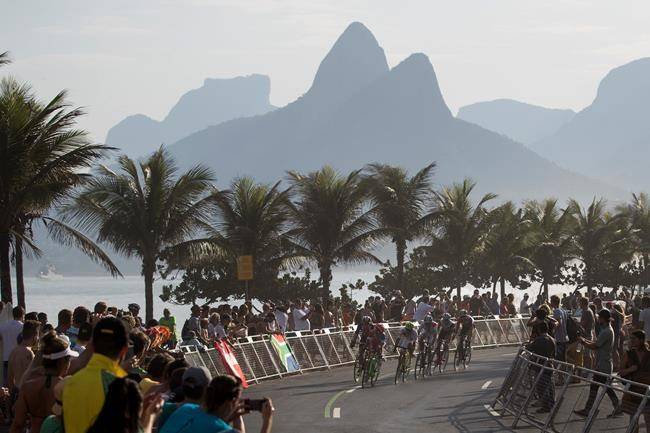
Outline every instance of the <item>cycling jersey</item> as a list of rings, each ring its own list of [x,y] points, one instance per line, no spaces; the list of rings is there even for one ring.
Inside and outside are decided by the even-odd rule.
[[[430,344],[432,344],[438,334],[438,324],[434,322],[430,323],[424,323],[418,330],[418,337],[420,341],[426,341]]]
[[[458,320],[457,325],[460,329],[460,334],[462,335],[466,335],[470,333],[473,329],[474,327],[474,320],[471,316],[467,315],[468,316],[460,317]]]
[[[440,339],[444,339],[447,340],[453,335],[456,324],[456,323],[450,320],[447,323],[443,320],[440,325],[439,336]]]
[[[371,327],[366,341],[367,347],[371,352],[381,352],[386,340],[385,329],[381,324],[376,324]]]
[[[410,330],[404,327],[400,331],[398,338],[397,346],[402,348],[407,349],[417,342],[418,336],[417,332],[413,329]]]

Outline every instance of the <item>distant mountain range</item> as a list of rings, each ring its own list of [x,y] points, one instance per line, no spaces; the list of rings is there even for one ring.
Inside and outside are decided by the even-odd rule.
[[[523,144],[530,145],[552,135],[568,122],[572,120],[576,113],[569,109],[551,109],[521,102],[510,99],[499,99],[491,101],[480,102],[462,107],[458,110],[457,118],[476,124],[485,128],[504,135]]]
[[[532,147],[535,151],[563,166],[629,190],[637,191],[650,189],[650,172],[647,167],[650,160],[650,58],[643,58],[611,70],[600,83],[596,97],[592,104],[575,115],[573,119],[552,135],[535,143]]]
[[[266,113],[274,109],[269,100],[270,90],[270,79],[266,76],[254,74],[249,76],[226,79],[206,79],[202,87],[186,92],[173,107],[162,121],[155,120],[143,114],[135,114],[124,119],[110,129],[105,140],[106,144],[120,148],[122,152],[136,158],[149,153],[163,144],[170,144],[190,134],[231,119],[252,116]]]
[[[540,198],[550,196],[588,200],[594,195],[621,197],[622,192],[605,184],[560,168],[519,143],[501,135],[452,116],[444,100],[432,65],[424,54],[413,54],[392,69],[388,66],[384,52],[370,31],[362,23],[353,23],[340,36],[322,62],[311,87],[304,95],[288,105],[261,116],[231,120],[195,133],[175,143],[169,148],[182,165],[187,166],[200,162],[214,168],[220,181],[225,182],[238,175],[252,175],[258,180],[270,182],[283,177],[286,170],[310,171],[329,164],[342,171],[359,168],[370,162],[382,162],[399,165],[415,171],[434,160],[439,164],[434,180],[442,185],[470,177],[477,181],[479,191],[493,191],[508,199]]]

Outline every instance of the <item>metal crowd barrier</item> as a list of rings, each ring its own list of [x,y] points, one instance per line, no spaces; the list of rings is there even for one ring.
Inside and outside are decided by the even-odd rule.
[[[354,333],[354,326],[342,329],[331,328],[312,331],[288,332],[285,336],[287,343],[299,365],[299,371],[288,373],[271,344],[268,336],[253,336],[240,339],[232,344],[234,354],[248,382],[257,383],[263,380],[282,377],[293,374],[300,374],[306,371],[318,369],[328,369],[353,363],[356,356],[356,350],[349,347]],[[519,316],[513,318],[476,320],[472,344],[473,348],[486,348],[511,345],[519,345],[528,340],[528,332],[526,326],[527,319]],[[182,346],[186,360],[192,365],[205,366],[214,375],[227,373],[218,351],[213,348],[202,350],[188,346]],[[385,349],[385,357],[394,357],[392,350],[402,325],[398,323],[385,323],[387,342]],[[455,350],[455,340],[450,345],[450,350]]]
[[[600,373],[583,367],[539,356],[521,348],[514,360],[511,368],[492,406],[493,409],[505,417],[512,416],[512,429],[516,428],[520,423],[524,423],[543,432],[593,432],[616,431],[631,433],[637,431],[641,419],[646,417],[646,425],[650,418],[650,407],[648,403],[650,392],[648,385],[632,381],[618,376]],[[583,414],[575,412],[587,409]]]

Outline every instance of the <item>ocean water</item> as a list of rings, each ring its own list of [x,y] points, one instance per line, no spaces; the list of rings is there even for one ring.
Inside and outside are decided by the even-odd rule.
[[[64,308],[73,309],[78,306],[82,305],[92,310],[97,301],[105,301],[110,306],[126,309],[128,304],[134,302],[140,304],[144,316],[144,283],[141,276],[128,276],[116,279],[108,276],[81,277],[69,276],[64,276],[61,280],[49,281],[33,277],[25,278],[27,311],[46,312],[52,324],[56,322],[58,311]],[[189,316],[190,306],[165,303],[159,298],[163,286],[174,282],[157,279],[154,285],[154,317],[161,317],[163,308],[168,308],[176,317],[178,322]],[[332,291],[334,296],[338,296],[338,288],[344,283],[351,283],[360,278],[368,283],[374,281],[375,271],[347,269],[333,271]],[[353,290],[352,297],[358,301],[362,301],[374,294],[365,288],[361,290]],[[525,291],[508,288],[506,292],[514,292],[517,306]],[[551,294],[565,292],[572,289],[567,287],[555,286],[550,288]],[[527,290],[534,301],[539,289],[537,284]],[[471,294],[474,287],[468,286],[462,289],[463,294]],[[234,300],[230,303],[236,305],[241,304],[243,300]],[[318,276],[312,274],[313,279]],[[488,289],[481,289],[482,293]]]

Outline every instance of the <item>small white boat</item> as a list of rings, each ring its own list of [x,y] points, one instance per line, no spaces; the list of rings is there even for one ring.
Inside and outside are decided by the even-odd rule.
[[[49,281],[59,281],[63,279],[63,275],[56,273],[56,269],[53,264],[49,264],[46,270],[41,270],[37,275],[38,278],[42,280]]]

